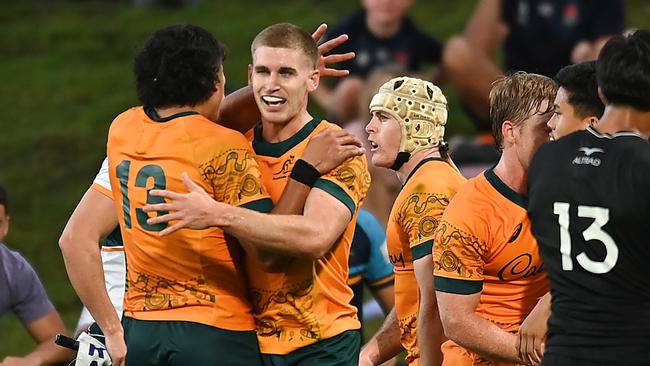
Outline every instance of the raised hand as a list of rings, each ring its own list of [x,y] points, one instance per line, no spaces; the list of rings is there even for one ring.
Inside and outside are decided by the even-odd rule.
[[[340,70],[332,68],[328,68],[329,65],[345,61],[351,60],[355,58],[355,52],[350,52],[343,54],[333,54],[325,56],[328,53],[348,40],[348,36],[344,34],[320,44],[318,48],[320,57],[317,68],[319,71],[321,77],[344,77],[350,74],[348,70]],[[312,35],[312,38],[318,43],[326,32],[327,30],[327,25],[323,23],[316,29]]]

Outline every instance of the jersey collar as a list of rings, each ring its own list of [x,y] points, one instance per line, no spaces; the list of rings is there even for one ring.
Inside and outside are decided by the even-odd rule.
[[[145,114],[152,120],[156,122],[167,122],[173,119],[186,116],[193,115],[198,115],[199,113],[195,111],[186,111],[174,114],[170,116],[166,117],[160,117],[156,111],[153,107],[143,107]]]
[[[419,169],[421,167],[425,164],[430,161],[440,161],[445,162],[443,161],[445,160],[440,157],[429,157],[420,161],[414,168],[408,176],[403,185],[401,186],[403,187],[407,184],[410,179]]]
[[[509,200],[521,207],[527,210],[528,198],[516,192],[509,187],[494,173],[492,168],[485,170],[484,175],[486,179],[494,189],[498,191],[502,195]]]
[[[283,155],[308,137],[321,122],[322,120],[317,118],[313,118],[295,134],[289,138],[283,141],[275,143],[271,143],[264,140],[262,133],[262,123],[257,124],[254,129],[254,138],[252,144],[255,153],[259,155],[273,157],[279,157]]]

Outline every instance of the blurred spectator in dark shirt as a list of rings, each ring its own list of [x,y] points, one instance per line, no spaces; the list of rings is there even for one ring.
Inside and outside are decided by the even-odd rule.
[[[336,51],[357,53],[355,59],[341,64],[341,68],[350,70],[350,76],[341,80],[333,90],[321,83],[321,87],[313,95],[317,102],[326,109],[328,115],[339,122],[345,122],[357,116],[359,98],[364,87],[365,80],[376,67],[394,64],[399,65],[408,71],[419,71],[427,64],[433,65],[439,63],[442,53],[442,43],[419,29],[406,15],[414,0],[361,0],[363,9],[352,14],[329,30],[326,38],[330,39],[346,33],[350,39]]]

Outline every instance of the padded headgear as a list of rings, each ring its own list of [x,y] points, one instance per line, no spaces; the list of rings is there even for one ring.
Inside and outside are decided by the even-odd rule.
[[[415,78],[405,77],[397,77],[383,84],[376,95],[372,99],[369,107],[371,113],[381,111],[393,116],[399,122],[402,132],[399,153],[412,154],[423,149],[439,146],[444,140],[444,126],[447,121],[447,100],[439,88],[430,82]]]

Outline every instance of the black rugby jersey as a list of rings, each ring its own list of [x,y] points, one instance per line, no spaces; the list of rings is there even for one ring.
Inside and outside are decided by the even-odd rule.
[[[528,212],[550,283],[552,298],[552,313],[549,323],[549,337],[546,344],[546,354],[560,354],[594,361],[617,362],[624,364],[648,363],[647,353],[650,348],[650,146],[647,140],[634,133],[619,133],[609,137],[588,128],[541,147],[532,160],[528,174],[529,196]]]

